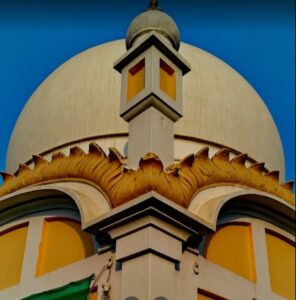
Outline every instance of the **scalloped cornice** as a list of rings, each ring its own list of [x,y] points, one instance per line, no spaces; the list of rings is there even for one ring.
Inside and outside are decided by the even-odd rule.
[[[126,168],[123,157],[116,149],[110,147],[110,152],[107,157],[102,149],[96,143],[90,143],[89,152],[85,153],[78,147],[71,148],[70,155],[66,156],[60,152],[53,154],[50,162],[39,156],[33,156],[34,168],[32,169],[25,165],[20,166],[15,176],[2,172],[4,182],[0,189],[0,197],[25,187],[57,181],[86,181],[100,189],[108,198],[114,208],[145,193],[153,190],[182,206],[187,208],[192,198],[203,188],[214,185],[229,184],[252,188],[278,196],[295,207],[294,195],[292,191],[293,183],[279,184],[279,175],[278,170],[264,174],[264,163],[256,163],[249,167],[245,166],[247,154],[241,154],[229,161],[229,150],[223,149],[217,152],[211,160],[208,155],[208,147],[203,148],[195,155],[190,155],[186,157],[179,163],[171,165],[167,170],[163,169],[162,163],[156,155],[149,153],[140,160],[138,171]]]

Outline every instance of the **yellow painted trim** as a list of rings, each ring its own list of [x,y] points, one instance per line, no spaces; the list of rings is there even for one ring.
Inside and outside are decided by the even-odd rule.
[[[16,285],[19,283],[21,275],[23,260],[26,244],[28,229],[28,223],[25,223],[8,229],[0,233],[0,290]]]
[[[255,259],[254,254],[252,232],[251,225],[247,224],[230,224],[219,228],[216,232],[212,234],[207,242],[205,255],[207,259],[239,275],[255,283],[256,281]]]
[[[34,168],[30,169],[27,165],[20,165],[16,175],[14,176],[7,173],[2,173],[4,182],[0,189],[0,197],[29,186],[64,180],[71,180],[89,182],[107,195],[112,206],[116,207],[150,191],[155,191],[184,207],[188,207],[195,194],[203,188],[219,184],[232,184],[244,187],[253,188],[274,195],[295,206],[295,199],[290,182],[280,185],[277,171],[264,173],[264,163],[257,163],[246,168],[245,163],[247,156],[243,154],[237,156],[229,161],[229,150],[223,149],[219,151],[210,159],[208,153],[209,149],[205,147],[195,155],[189,155],[178,163],[172,165],[165,171],[162,163],[155,154],[149,153],[140,160],[139,169],[135,170],[126,168],[123,157],[116,149],[110,148],[109,156],[106,156],[102,149],[95,143],[90,143],[88,153],[83,152],[79,147],[71,148],[69,157],[60,152],[53,154],[50,163],[39,156],[33,156]]]
[[[132,99],[140,92],[145,88],[145,59],[143,59],[139,62],[128,71],[127,88],[127,101],[129,101]]]
[[[273,292],[278,294],[284,297],[289,300],[295,300],[295,245],[286,241],[286,238],[282,237],[282,238],[277,234],[267,230],[266,233],[266,242],[267,254],[269,265],[270,282]]]
[[[87,300],[95,300],[99,299],[98,296],[98,292],[93,292],[89,294],[89,296]]]
[[[93,244],[91,235],[82,231],[80,223],[74,220],[66,218],[50,218],[44,220],[42,236],[39,248],[39,254],[36,272],[36,276],[40,276],[85,258],[93,254]]]
[[[215,299],[211,297],[211,298],[202,294],[198,294],[197,300],[215,300]]]
[[[160,89],[168,95],[172,100],[176,100],[176,73],[167,63],[160,59]]]

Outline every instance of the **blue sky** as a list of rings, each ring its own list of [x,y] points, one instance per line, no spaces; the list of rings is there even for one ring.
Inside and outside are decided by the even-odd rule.
[[[196,1],[190,0],[160,0],[160,6],[173,17],[180,29],[182,41],[195,45],[219,57],[245,77],[261,96],[270,110],[279,130],[283,142],[286,159],[286,180],[295,180],[295,29],[294,0],[252,0],[247,1],[229,0]],[[45,78],[50,73],[62,63],[74,55],[90,47],[116,39],[123,38],[132,19],[148,5],[149,0],[121,0],[105,1],[99,0],[69,1],[65,0],[55,1],[39,1],[33,0],[20,1],[0,1],[0,126],[0,170],[4,170],[6,151],[11,133],[18,116],[31,94]]]

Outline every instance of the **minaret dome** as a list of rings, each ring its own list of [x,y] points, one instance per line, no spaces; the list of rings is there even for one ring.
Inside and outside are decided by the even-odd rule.
[[[129,27],[126,36],[126,45],[127,49],[131,48],[136,40],[141,36],[152,31],[155,31],[159,33],[169,40],[173,47],[178,50],[180,46],[180,34],[177,26],[173,19],[159,8],[156,1],[151,1],[149,8],[145,11],[134,18]]]

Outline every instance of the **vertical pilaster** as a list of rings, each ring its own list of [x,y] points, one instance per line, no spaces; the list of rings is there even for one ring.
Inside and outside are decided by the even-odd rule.
[[[194,246],[200,231],[209,230],[196,217],[189,212],[154,192],[150,192],[136,199],[113,210],[93,225],[100,234],[108,235],[115,247],[115,257],[116,271],[120,285],[120,300],[134,299],[145,300],[165,299],[174,300],[195,300],[197,295],[198,277],[194,267],[197,262],[197,252],[189,247],[188,240],[191,240],[190,246]]]
[[[149,226],[127,233],[122,237],[118,238],[116,242],[116,258],[117,262],[121,263],[121,299],[125,299],[132,296],[142,300],[147,300],[154,299],[158,297],[163,297],[174,300],[175,296],[176,279],[179,267],[180,260],[182,253],[182,242],[174,237],[152,226]],[[125,227],[128,231],[128,226]]]
[[[122,264],[121,299],[124,300],[132,296],[142,300],[153,300],[159,297],[164,297],[171,300],[175,300],[176,272],[174,264],[171,262],[152,253],[149,253],[127,261]]]
[[[161,112],[152,106],[146,109],[145,111],[138,115],[129,122],[129,131],[128,154],[128,165],[132,168],[137,168],[140,160],[143,156],[149,152],[156,153],[159,157],[164,165],[165,167],[174,161],[174,123]]]

